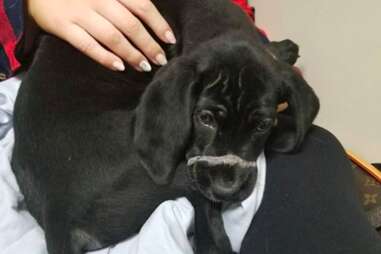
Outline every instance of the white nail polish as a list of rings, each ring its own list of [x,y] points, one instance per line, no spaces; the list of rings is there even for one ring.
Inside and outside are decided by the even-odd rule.
[[[175,44],[176,44],[176,39],[174,35],[171,31],[166,31],[165,36],[168,42],[168,43]]]
[[[167,60],[165,56],[166,55],[164,55],[160,53],[160,54],[157,55],[155,59],[157,63],[161,65],[162,66],[166,65],[168,61]]]
[[[113,63],[113,67],[118,71],[124,71],[125,69],[125,67],[123,63],[118,61],[116,61]]]
[[[143,60],[139,65],[140,68],[145,72],[150,72],[152,69],[151,65],[145,60]]]

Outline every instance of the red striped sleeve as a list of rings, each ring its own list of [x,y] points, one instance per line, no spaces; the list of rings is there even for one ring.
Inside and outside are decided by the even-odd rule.
[[[254,13],[254,9],[249,5],[247,0],[232,0],[233,2],[234,3],[241,7],[253,20],[255,20]]]
[[[16,46],[18,41],[12,27],[7,15],[5,11],[4,2],[0,0],[0,25],[1,29],[0,36],[0,44],[3,48],[4,51],[7,56],[11,70],[14,71],[21,66],[15,55]]]

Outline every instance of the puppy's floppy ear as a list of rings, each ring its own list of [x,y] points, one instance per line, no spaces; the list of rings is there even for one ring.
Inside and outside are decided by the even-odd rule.
[[[311,126],[319,110],[319,101],[313,90],[303,78],[303,77],[289,66],[283,66],[285,67],[281,72],[282,83],[280,88],[279,103],[287,101],[288,107],[285,111],[278,113],[278,124],[274,128],[269,140],[269,148],[275,151],[282,152],[291,152],[296,150],[300,147],[305,135]]]
[[[170,182],[176,167],[183,158],[192,128],[192,114],[193,108],[196,98],[196,86],[198,78],[196,74],[195,65],[192,65],[189,60],[182,57],[173,60],[158,72],[142,97],[141,101],[136,110],[134,142],[143,165],[146,169],[153,180],[159,184],[166,184]]]

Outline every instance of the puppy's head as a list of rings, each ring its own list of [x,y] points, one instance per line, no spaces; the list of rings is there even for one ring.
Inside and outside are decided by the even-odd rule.
[[[212,201],[239,201],[245,199],[252,191],[256,181],[256,168],[255,161],[266,145],[271,149],[283,152],[295,151],[299,147],[319,108],[318,100],[313,91],[299,74],[295,73],[291,66],[277,61],[263,48],[251,46],[245,43],[226,44],[221,40],[199,48],[193,54],[173,59],[170,64],[159,71],[143,96],[136,112],[135,133],[135,141],[142,163],[156,182],[162,184],[170,182],[176,167],[184,160],[188,165],[189,173],[197,189]],[[286,101],[290,107],[282,113],[277,112],[278,105]]]

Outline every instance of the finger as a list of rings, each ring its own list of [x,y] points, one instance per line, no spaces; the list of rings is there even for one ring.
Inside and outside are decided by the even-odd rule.
[[[69,24],[71,25],[67,25],[67,29],[63,30],[62,34],[58,36],[67,41],[80,51],[94,60],[107,68],[118,71],[123,71],[125,68],[123,62],[120,58],[108,51],[104,48],[91,36],[84,30],[80,27],[74,24]]]
[[[169,25],[159,12],[152,2],[149,0],[119,0],[122,4],[126,6],[130,11],[146,23],[161,40],[168,43],[172,44],[176,44],[176,39],[172,30]]]
[[[115,2],[109,2],[101,8],[97,10],[98,13],[108,20],[117,28],[126,35],[131,42],[139,49],[141,50],[143,54],[149,58],[153,63],[160,65],[165,65],[167,61],[164,51],[156,41],[152,37],[148,32],[140,21],[119,2],[113,1]]]
[[[97,13],[94,12],[89,15],[81,19],[78,24],[84,29],[95,39],[104,45],[113,52],[117,55],[121,57],[138,71],[151,71],[152,67],[142,53],[137,50],[113,24]]]

